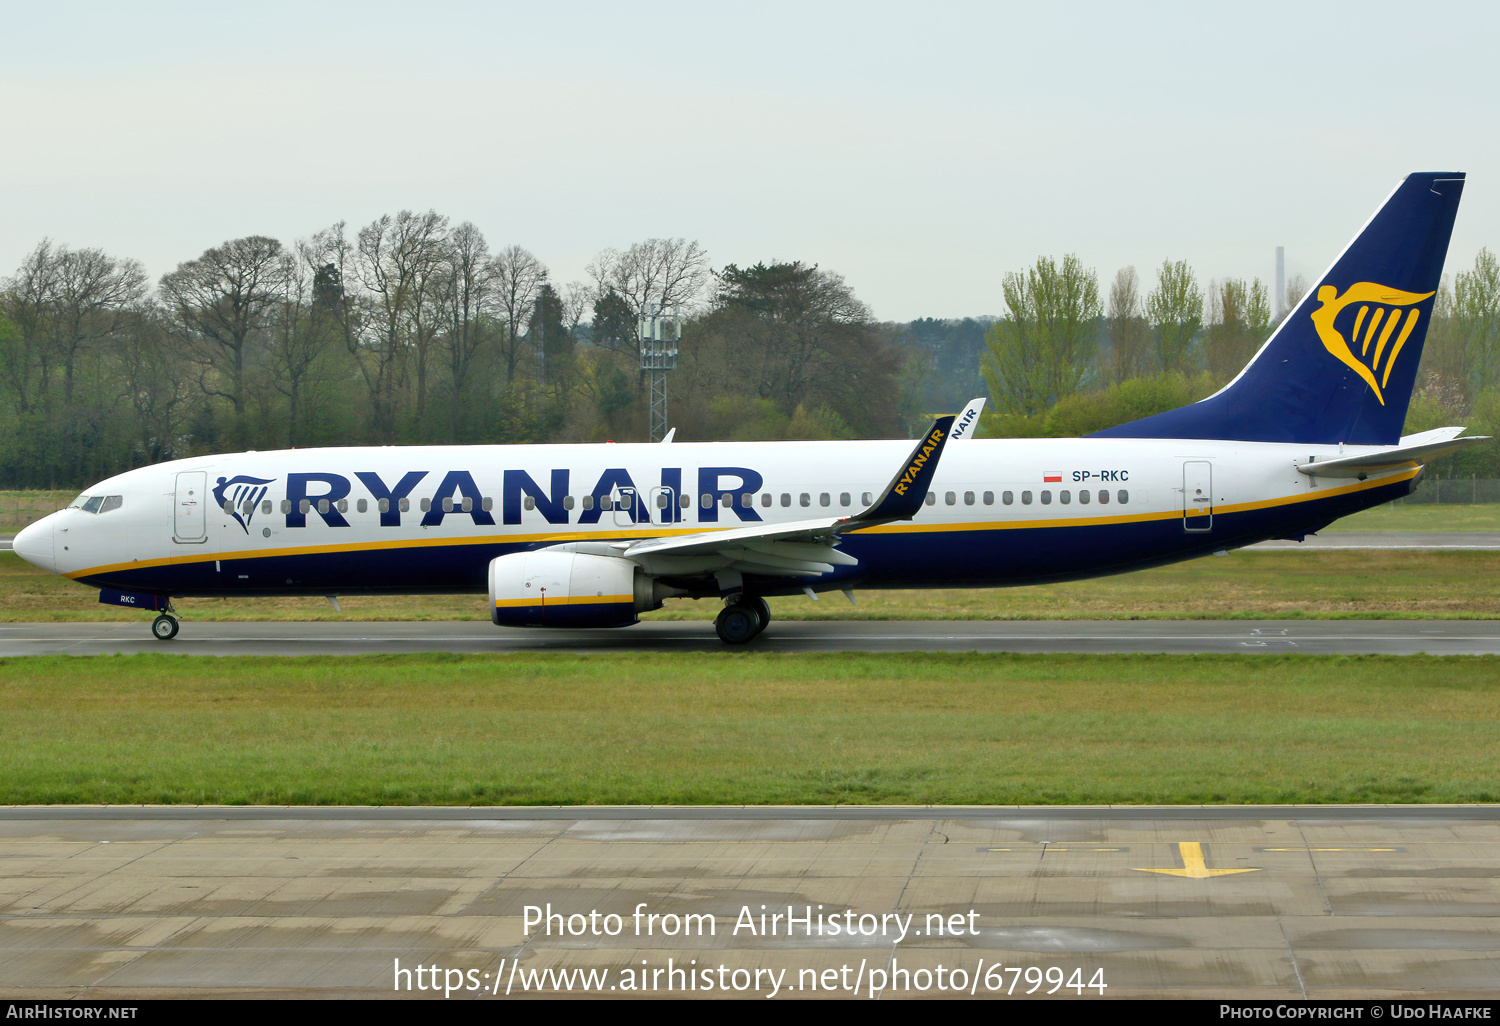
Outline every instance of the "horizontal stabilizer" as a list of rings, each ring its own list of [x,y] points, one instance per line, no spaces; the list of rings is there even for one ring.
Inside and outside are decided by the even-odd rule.
[[[1472,444],[1489,440],[1489,436],[1472,436],[1407,444],[1376,452],[1309,462],[1296,467],[1300,473],[1310,476],[1345,477],[1363,478],[1373,473],[1420,465],[1436,457]],[[1423,439],[1456,429],[1441,429],[1403,438],[1403,443],[1416,439]]]

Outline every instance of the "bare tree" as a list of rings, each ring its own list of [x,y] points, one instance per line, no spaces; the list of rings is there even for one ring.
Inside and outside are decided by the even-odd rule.
[[[44,239],[25,259],[15,276],[5,281],[0,296],[6,315],[16,328],[14,336],[0,353],[6,377],[12,389],[17,413],[27,415],[47,391],[50,363],[50,340],[54,333],[55,302],[58,261],[50,239]]]
[[[687,306],[698,299],[712,276],[706,253],[695,240],[653,238],[633,245],[623,253],[613,249],[603,250],[586,269],[592,279],[596,299],[613,290],[630,305],[633,314],[638,317],[648,303],[657,303],[660,307]]]
[[[134,445],[137,460],[145,465],[186,455],[179,450],[179,441],[184,433],[184,423],[193,390],[194,378],[191,360],[176,343],[163,310],[142,303],[131,311],[122,324],[116,349],[119,356],[118,381],[136,434]]]
[[[446,250],[443,274],[443,293],[447,322],[443,343],[448,355],[452,389],[449,414],[449,439],[459,441],[461,413],[465,405],[464,398],[477,354],[490,334],[485,314],[493,299],[495,288],[494,270],[484,235],[471,223],[465,222],[451,232]]]
[[[440,294],[436,279],[441,264],[448,220],[432,210],[421,216],[404,210],[393,218],[387,214],[360,230],[357,243],[359,279],[374,301],[372,314],[361,322],[362,332],[346,336],[363,372],[372,405],[376,435],[387,442],[396,439],[397,391],[404,382],[407,358],[414,351],[418,362],[419,418],[424,409],[427,348],[442,318],[434,303]]]
[[[1204,351],[1207,368],[1216,379],[1227,382],[1244,367],[1255,354],[1268,335],[1271,317],[1266,286],[1257,278],[1248,284],[1242,279],[1228,279],[1210,284],[1208,325],[1204,333]]]
[[[125,311],[145,297],[148,277],[139,261],[111,257],[98,249],[69,250],[64,246],[58,253],[55,282],[56,328],[56,347],[62,359],[64,374],[64,402],[69,405],[73,403],[75,371],[78,359],[85,349],[113,335]]]
[[[542,286],[548,279],[548,270],[535,256],[523,247],[512,245],[498,253],[491,264],[497,303],[505,318],[505,336],[501,344],[503,357],[506,364],[507,384],[514,382],[517,368],[526,353],[523,328],[531,319],[532,309]]]
[[[173,310],[180,332],[202,352],[208,365],[219,372],[211,383],[206,373],[200,376],[200,385],[206,394],[219,396],[232,402],[238,445],[246,442],[246,363],[253,335],[261,330],[284,296],[286,267],[281,242],[267,237],[255,236],[228,241],[163,276],[159,287],[163,301]]]
[[[1146,373],[1149,360],[1146,344],[1148,326],[1141,314],[1137,271],[1133,266],[1120,269],[1110,289],[1106,325],[1110,342],[1109,363],[1107,369],[1108,380],[1115,384]]]

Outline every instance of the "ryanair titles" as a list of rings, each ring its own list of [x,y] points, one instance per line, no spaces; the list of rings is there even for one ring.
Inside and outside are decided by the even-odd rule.
[[[334,529],[352,526],[346,516],[353,495],[359,512],[372,504],[382,527],[400,527],[415,521],[424,527],[441,525],[448,517],[466,517],[481,526],[506,525],[522,524],[523,510],[533,511],[549,524],[597,524],[606,516],[615,523],[681,523],[692,509],[697,523],[715,523],[731,514],[746,523],[763,520],[751,503],[764,484],[762,474],[747,467],[697,467],[695,492],[683,492],[683,468],[661,468],[657,482],[639,485],[625,468],[606,468],[585,492],[574,494],[570,469],[551,469],[544,485],[524,469],[503,470],[497,510],[493,493],[486,495],[469,470],[411,471],[398,475],[359,470],[351,475],[329,472],[288,473],[280,509],[287,529],[305,528],[317,520]],[[256,501],[221,498],[222,507],[245,527]],[[276,491],[273,479],[255,479],[262,487],[257,498]],[[229,483],[222,478],[214,497],[220,498]]]

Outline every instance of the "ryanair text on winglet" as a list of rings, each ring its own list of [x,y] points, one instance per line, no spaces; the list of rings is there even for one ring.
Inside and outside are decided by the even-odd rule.
[[[934,429],[928,437],[920,452],[906,469],[902,476],[893,489],[899,495],[904,496],[907,489],[921,471],[928,458],[945,435],[940,429]]]

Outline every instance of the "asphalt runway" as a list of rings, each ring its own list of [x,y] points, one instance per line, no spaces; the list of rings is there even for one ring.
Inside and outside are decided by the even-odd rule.
[[[1433,655],[1500,654],[1500,624],[1495,621],[1334,620],[1310,621],[1159,620],[1115,621],[774,621],[765,633],[746,646],[732,649],[719,642],[709,622],[652,622],[615,630],[533,630],[498,628],[486,622],[184,622],[177,638],[167,643],[154,640],[144,619],[128,623],[0,624],[0,657],[61,654],[82,655],[153,652],[199,655],[351,655],[360,654],[557,652],[700,652],[704,651],[823,652],[967,651],[1053,653],[1263,653]]]
[[[924,997],[1056,990],[1056,999],[1179,997],[1262,1000],[1401,997],[1493,999],[1500,982],[1500,807],[1463,807],[306,809],[248,808],[0,808],[0,974],[8,999],[135,999],[221,996],[363,998],[412,997],[499,1000],[528,993],[717,997]]]

